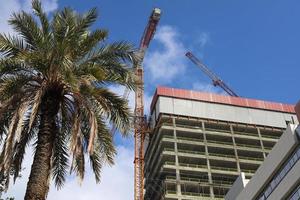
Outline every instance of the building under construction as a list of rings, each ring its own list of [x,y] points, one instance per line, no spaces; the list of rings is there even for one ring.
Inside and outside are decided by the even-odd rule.
[[[241,172],[245,172],[247,179],[251,177],[275,144],[285,129],[288,123],[297,123],[294,107],[290,105],[243,98],[169,88],[160,87],[156,90],[151,107],[151,126],[153,130],[150,136],[150,141],[145,153],[145,200],[169,200],[222,199]]]

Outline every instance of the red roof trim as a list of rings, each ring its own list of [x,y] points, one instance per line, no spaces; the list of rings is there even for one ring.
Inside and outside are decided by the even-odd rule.
[[[211,102],[220,104],[224,104],[243,107],[253,108],[267,110],[283,112],[288,113],[295,113],[295,110],[294,105],[278,103],[252,99],[238,97],[234,97],[215,94],[211,93],[207,93],[180,89],[171,88],[158,86],[152,100],[151,107],[151,111],[153,110],[157,100],[159,96],[174,97],[174,98],[187,99],[199,101]]]

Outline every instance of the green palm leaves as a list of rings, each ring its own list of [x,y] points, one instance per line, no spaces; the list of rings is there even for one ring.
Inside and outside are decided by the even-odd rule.
[[[0,172],[5,175],[13,174],[15,178],[19,176],[26,147],[35,140],[36,152],[42,140],[41,136],[48,134],[51,162],[49,166],[55,183],[58,188],[62,187],[69,167],[82,179],[84,178],[86,154],[87,153],[97,181],[100,181],[101,166],[106,162],[113,165],[113,159],[116,152],[107,122],[113,123],[125,136],[130,128],[130,111],[126,101],[106,88],[111,84],[119,84],[134,89],[135,85],[135,78],[129,65],[138,61],[133,46],[125,42],[115,42],[110,44],[105,41],[108,35],[108,31],[100,29],[89,30],[97,18],[97,9],[92,9],[82,16],[68,7],[53,14],[53,19],[49,21],[38,0],[34,0],[32,4],[34,12],[39,21],[30,14],[23,12],[13,14],[9,22],[18,36],[12,36],[0,34],[0,100],[0,141],[3,145],[0,157]],[[68,159],[71,153],[72,158]]]

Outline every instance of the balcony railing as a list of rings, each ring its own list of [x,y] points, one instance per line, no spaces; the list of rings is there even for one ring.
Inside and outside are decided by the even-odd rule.
[[[208,180],[208,176],[206,179],[196,178],[194,178],[180,177],[180,181],[183,181],[197,183],[199,184],[204,183],[209,184]],[[233,182],[221,180],[213,180],[213,187],[214,185],[216,186],[220,186],[231,187],[233,183]],[[168,181],[176,182],[176,177],[172,176],[167,176],[165,180]]]
[[[207,140],[207,143],[213,144],[217,144],[233,146],[233,143],[229,142],[218,141],[212,140]],[[204,140],[202,139],[193,138],[183,137],[177,137],[178,140],[194,141],[197,142],[204,142]],[[236,146],[241,147],[253,148],[257,149],[261,149],[261,146],[255,145],[245,144],[237,143]],[[167,138],[175,139],[174,138],[174,136],[165,135],[162,137]],[[266,150],[270,150],[273,148],[271,147],[265,147]]]

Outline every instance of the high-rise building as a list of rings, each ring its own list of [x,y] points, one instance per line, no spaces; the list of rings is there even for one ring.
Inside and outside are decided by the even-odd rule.
[[[150,135],[149,142],[145,155],[145,200],[162,200],[222,199],[241,172],[245,173],[246,178],[250,179],[277,141],[289,123],[296,123],[297,121],[293,105],[289,105],[250,99],[170,88],[158,87],[154,95],[151,107],[151,126],[153,131]]]

